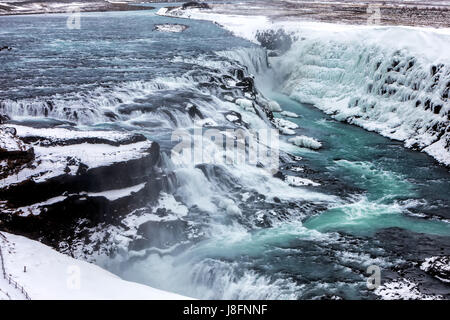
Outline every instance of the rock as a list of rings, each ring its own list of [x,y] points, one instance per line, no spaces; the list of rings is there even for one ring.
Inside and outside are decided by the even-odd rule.
[[[198,2],[192,1],[190,2],[184,3],[181,8],[184,10],[187,9],[197,8],[200,9],[211,9],[209,5],[208,4],[204,2],[200,3]]]
[[[319,186],[320,184],[309,179],[303,178],[296,176],[287,176],[286,175],[285,180],[289,185],[297,187],[298,186]]]
[[[165,32],[173,32],[177,33],[178,32],[182,32],[189,28],[187,25],[179,24],[157,24],[155,25],[154,26],[154,31]]]
[[[194,105],[189,103],[186,108],[191,119],[195,119],[196,117],[202,119],[204,118],[202,114],[198,108],[198,107]]]
[[[287,140],[297,146],[311,149],[316,150],[321,148],[322,146],[322,144],[320,142],[313,138],[305,136],[298,136],[294,137]]]
[[[238,87],[241,87],[244,92],[248,92],[252,93],[255,92],[254,79],[253,79],[249,77],[244,77],[241,81],[236,83],[237,88]]]
[[[299,116],[299,115],[293,112],[287,111],[282,111],[281,114],[282,115],[286,117],[294,118],[298,118]]]
[[[236,99],[235,103],[245,110],[246,111],[255,112],[254,108],[253,101],[249,100],[250,99],[238,98],[240,99]]]
[[[237,125],[246,127],[249,125],[242,120],[242,116],[240,113],[233,111],[231,111],[224,114],[226,119],[231,122]]]
[[[9,116],[8,115],[0,114],[0,125],[5,123],[10,120],[11,120]]]
[[[268,105],[270,110],[273,112],[281,112],[282,110],[279,104],[275,101],[270,101]]]
[[[287,34],[283,29],[278,29],[277,31],[273,30],[266,30],[257,32],[256,37],[257,41],[261,44],[261,46],[271,51],[275,51],[277,55],[285,52],[290,49],[295,39],[292,35]]]
[[[273,122],[274,126],[283,134],[286,135],[294,135],[295,133],[294,129],[298,129],[298,125],[288,120],[280,118],[274,118],[272,122]]]
[[[158,144],[147,140],[144,136],[119,132],[101,131],[78,131],[59,128],[37,129],[15,125],[17,136],[7,133],[0,135],[0,202],[2,206],[2,228],[13,230],[17,233],[27,234],[30,238],[39,239],[57,248],[58,243],[66,237],[76,237],[77,225],[82,218],[91,227],[101,223],[120,223],[120,217],[140,206],[144,206],[157,197],[160,191],[168,185],[167,178],[154,168],[159,165],[160,151]]]
[[[32,146],[28,146],[21,141],[16,135],[16,131],[15,128],[5,127],[0,127],[0,180],[8,176],[13,175],[17,173],[17,168],[27,164],[34,159],[34,150]]]
[[[450,283],[450,256],[435,256],[426,259],[420,266],[420,269],[442,281],[446,283]]]

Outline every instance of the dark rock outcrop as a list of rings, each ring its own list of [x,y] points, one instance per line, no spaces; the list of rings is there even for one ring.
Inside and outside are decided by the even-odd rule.
[[[6,128],[0,128],[3,133],[0,138],[0,209],[2,213],[0,220],[0,229],[22,234],[34,239],[38,239],[56,248],[60,242],[79,236],[79,221],[84,221],[84,228],[94,227],[100,223],[118,224],[123,216],[135,209],[146,205],[157,198],[161,190],[167,186],[166,178],[158,168],[160,160],[160,149],[158,143],[149,141],[142,135],[112,132],[96,131],[83,132],[63,129],[36,129],[16,126],[17,136],[6,132]]]
[[[256,40],[260,43],[262,47],[266,48],[268,50],[280,53],[283,53],[290,49],[294,40],[293,36],[288,34],[282,29],[278,29],[277,31],[273,30],[258,31],[256,35]]]
[[[202,9],[210,9],[210,7],[207,3],[203,2],[199,2],[191,1],[183,4],[181,8],[184,10],[185,9],[197,8]]]
[[[450,284],[450,256],[434,256],[436,257],[427,258],[420,266],[421,269],[427,273],[444,282]]]

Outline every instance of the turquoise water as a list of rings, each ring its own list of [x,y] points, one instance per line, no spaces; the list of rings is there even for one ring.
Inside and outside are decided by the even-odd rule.
[[[436,163],[427,155],[405,149],[400,142],[396,142],[353,126],[335,121],[312,107],[300,104],[283,95],[274,93],[270,96],[278,101],[284,110],[298,113],[302,117],[288,119],[300,125],[299,133],[313,137],[322,142],[324,147],[316,153],[298,147],[295,153],[303,157],[309,166],[328,176],[332,176],[347,185],[360,189],[360,195],[351,203],[337,206],[307,220],[304,226],[321,231],[332,230],[368,234],[383,228],[398,227],[417,232],[448,236],[450,235],[450,207],[450,193],[444,190],[450,190],[449,170]]]

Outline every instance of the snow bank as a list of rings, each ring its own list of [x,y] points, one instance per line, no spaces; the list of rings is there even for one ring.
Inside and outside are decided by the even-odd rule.
[[[205,10],[197,8],[183,9],[180,7],[174,9],[162,8],[158,10],[157,15],[179,17],[201,20],[211,21],[216,22],[235,34],[235,35],[252,41],[256,43],[256,37],[257,31],[261,29],[264,26],[270,26],[271,22],[267,17],[261,16],[228,15],[226,15],[215,13],[210,10]]]
[[[189,298],[160,290],[136,283],[125,281],[113,274],[95,265],[68,257],[36,241],[30,240],[24,237],[3,233],[7,239],[0,238],[6,269],[13,279],[23,286],[32,299],[56,299],[60,300],[91,299],[134,299],[145,300],[149,299],[168,300],[190,299]],[[14,291],[10,288],[0,287],[1,292]],[[2,281],[1,286],[6,286]],[[26,272],[23,271],[26,265]]]

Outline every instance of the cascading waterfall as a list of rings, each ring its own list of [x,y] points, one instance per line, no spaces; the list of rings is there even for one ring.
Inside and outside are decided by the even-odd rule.
[[[426,54],[412,53],[406,49],[387,48],[379,44],[364,43],[359,37],[348,37],[344,35],[342,40],[331,39],[327,36],[302,40],[295,43],[288,53],[271,61],[278,73],[277,77],[280,81],[279,89],[292,98],[303,103],[310,103],[339,120],[360,126],[368,130],[377,132],[392,139],[404,141],[405,146],[426,152],[444,164],[450,165],[450,104],[449,100],[450,80],[450,70],[448,58],[428,58]]]
[[[269,226],[280,226],[285,237],[328,238],[317,232],[302,227],[300,220],[318,207],[322,207],[337,201],[336,197],[306,190],[301,190],[290,186],[264,169],[244,162],[227,164],[219,159],[229,156],[220,144],[203,139],[202,144],[203,157],[195,160],[183,158],[183,154],[164,153],[162,167],[175,182],[171,191],[177,202],[189,208],[189,214],[182,218],[190,226],[182,231],[184,241],[176,241],[173,247],[163,253],[157,248],[148,248],[137,261],[130,263],[125,255],[119,268],[115,264],[107,266],[126,278],[194,297],[213,299],[297,299],[301,292],[301,286],[287,277],[278,277],[256,270],[255,262],[250,260],[242,263],[236,261],[253,251],[262,253],[267,240],[278,242],[277,227],[266,234],[262,231]],[[235,51],[218,51],[221,70],[233,68],[251,70],[257,74],[265,74],[269,70],[264,49],[240,49]],[[252,129],[269,128],[270,124],[259,117],[253,112],[246,111],[230,102],[212,98],[212,103],[208,104],[203,99],[191,100],[204,115],[209,115],[219,126],[225,125],[223,117],[217,116],[219,110],[231,110],[240,114],[243,122],[248,123]],[[201,59],[189,59],[190,64],[196,62],[205,67],[217,67],[218,63]],[[292,229],[284,231],[284,223],[293,224]],[[192,141],[196,142],[203,137],[192,136]],[[223,94],[234,96],[237,92],[229,91]],[[181,231],[176,229],[165,231],[168,233]],[[309,202],[305,208],[301,206],[305,201]],[[293,207],[285,207],[289,201]],[[256,99],[263,102],[263,96]],[[210,114],[207,105],[212,109]],[[135,253],[129,253],[132,258]]]

